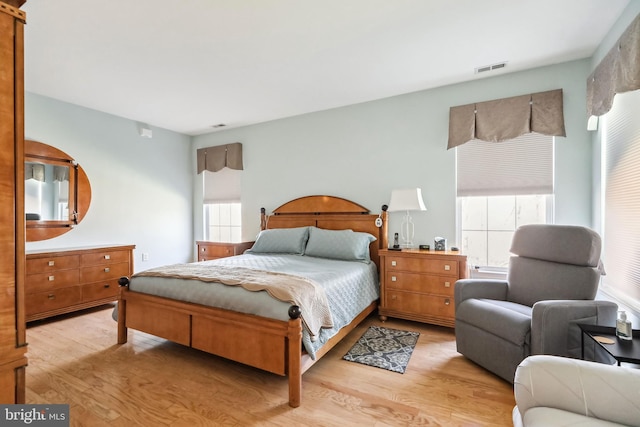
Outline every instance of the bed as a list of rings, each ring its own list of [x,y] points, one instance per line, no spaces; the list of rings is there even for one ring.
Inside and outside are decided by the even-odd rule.
[[[250,291],[241,286],[217,285],[216,281],[230,284],[237,265],[239,272],[251,275],[275,266],[273,273],[266,273],[260,277],[282,274],[283,292],[297,288],[301,282],[287,283],[301,272],[315,272],[316,276],[303,279],[313,283],[329,278],[340,287],[349,282],[354,289],[362,286],[358,280],[374,280],[378,290],[379,249],[388,247],[386,205],[379,214],[370,214],[366,208],[348,200],[331,196],[307,196],[285,203],[268,216],[263,208],[261,212],[261,233],[251,250],[239,256],[178,266],[180,273],[174,277],[173,267],[154,269],[150,273],[140,272],[130,278],[122,278],[117,314],[119,344],[127,343],[128,328],[141,331],[289,378],[289,406],[297,407],[301,404],[302,374],[377,308],[377,293],[364,292],[369,300],[355,308],[334,310],[336,301],[342,301],[331,286],[322,285],[331,309],[330,321],[326,316],[312,319],[308,314],[314,311],[324,313],[317,301],[303,300],[300,305],[269,297],[265,292]],[[361,256],[359,250],[355,261],[348,261],[340,253],[349,251],[342,245],[326,258],[327,242],[335,237],[354,239],[353,233],[359,236],[369,235],[367,256]],[[273,255],[268,243],[276,236],[287,236],[286,246],[297,240],[289,238],[305,230],[308,234],[304,244],[307,255],[284,253]],[[222,296],[203,297],[203,288],[212,283],[226,293]],[[263,311],[237,306],[237,298],[253,302],[253,307],[263,307]],[[187,293],[191,298],[171,292],[193,286]],[[197,281],[192,276],[198,274]]]

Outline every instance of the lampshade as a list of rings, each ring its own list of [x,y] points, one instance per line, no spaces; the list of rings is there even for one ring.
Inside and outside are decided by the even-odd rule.
[[[425,211],[427,210],[423,201],[421,188],[414,188],[410,189],[392,190],[391,198],[388,209],[389,212],[398,211]]]

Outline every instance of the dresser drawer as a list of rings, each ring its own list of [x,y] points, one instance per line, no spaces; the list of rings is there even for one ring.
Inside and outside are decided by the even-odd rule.
[[[112,297],[115,299],[119,296],[119,285],[117,279],[110,279],[112,280],[98,282],[82,286],[82,302],[84,302]]]
[[[28,275],[48,272],[58,270],[62,270],[76,268],[79,266],[80,259],[78,255],[71,255],[67,256],[55,256],[39,258],[31,258],[26,260],[26,274]]]
[[[129,251],[106,250],[104,251],[82,254],[81,257],[81,262],[83,266],[97,265],[104,264],[109,264],[121,262],[129,262]]]
[[[458,278],[445,276],[430,275],[402,272],[386,272],[386,286],[390,289],[437,294],[445,296],[453,297],[453,291],[456,279]]]
[[[125,261],[124,263],[120,263],[104,265],[100,265],[89,267],[84,267],[80,269],[80,279],[81,283],[90,283],[94,282],[120,278],[120,277],[129,275],[129,264]]]
[[[53,271],[48,273],[32,274],[26,276],[25,287],[26,294],[47,291],[79,285],[79,269],[72,269],[68,270]]]
[[[26,314],[27,316],[39,313],[58,309],[72,305],[81,303],[81,290],[78,286],[74,287],[53,290],[48,292],[41,292],[29,295],[29,298],[26,299]]]
[[[459,277],[459,268],[458,261],[454,260],[435,259],[431,259],[412,257],[387,257],[385,267],[387,271],[406,271],[420,273],[450,275],[455,277]]]
[[[400,291],[388,290],[385,295],[386,299],[386,308],[389,310],[411,314],[423,315],[427,314],[431,316],[449,318],[453,319],[455,316],[455,310],[453,297],[440,296],[434,295],[426,295]]]

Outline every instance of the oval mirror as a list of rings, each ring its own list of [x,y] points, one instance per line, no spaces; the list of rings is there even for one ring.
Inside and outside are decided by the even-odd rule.
[[[91,201],[91,188],[87,175],[79,164],[70,156],[56,148],[40,142],[25,139],[25,184],[26,241],[37,241],[49,239],[63,234],[69,231],[83,219],[87,212]]]

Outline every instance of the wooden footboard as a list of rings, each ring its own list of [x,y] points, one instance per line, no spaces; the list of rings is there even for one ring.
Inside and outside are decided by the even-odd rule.
[[[289,389],[289,406],[299,407],[301,400],[302,374],[352,330],[377,307],[377,302],[372,303],[350,324],[345,327],[319,350],[314,361],[302,349],[302,325],[299,317],[284,322],[259,316],[241,313],[134,292],[124,285],[121,289],[118,311],[118,344],[127,343],[127,329],[131,328],[273,373],[288,377]],[[127,280],[120,282],[126,285]]]

